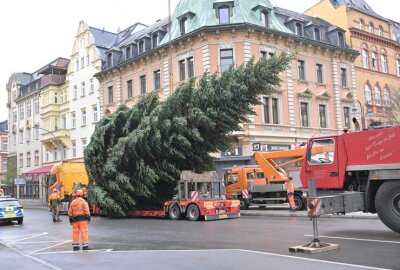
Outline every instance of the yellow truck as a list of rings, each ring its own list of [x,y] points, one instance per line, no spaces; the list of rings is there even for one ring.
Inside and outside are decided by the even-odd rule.
[[[64,161],[53,165],[51,170],[49,178],[49,189],[48,187],[49,194],[55,189],[59,190],[62,203],[61,213],[68,211],[68,205],[71,200],[74,193],[77,189],[81,189],[86,191],[89,182],[87,173],[83,162],[71,161]]]

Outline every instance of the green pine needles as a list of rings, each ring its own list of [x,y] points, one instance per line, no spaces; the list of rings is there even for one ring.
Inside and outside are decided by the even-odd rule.
[[[248,121],[247,117],[254,114],[251,106],[260,104],[259,95],[270,95],[280,84],[279,73],[285,71],[292,57],[285,53],[266,61],[262,60],[256,63],[252,60],[246,64],[228,70],[221,75],[204,74],[198,83],[193,79],[179,86],[174,94],[163,102],[153,93],[144,97],[132,108],[122,105],[111,115],[102,119],[98,124],[85,151],[85,162],[90,181],[89,192],[91,201],[106,211],[111,217],[124,217],[129,210],[138,209],[162,209],[163,202],[173,197],[176,185],[182,170],[189,170],[200,172],[213,168],[213,160],[210,153],[229,149],[229,133],[240,129],[239,124]]]

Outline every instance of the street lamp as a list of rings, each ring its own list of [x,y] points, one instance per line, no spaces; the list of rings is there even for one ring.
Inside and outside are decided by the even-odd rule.
[[[357,99],[353,99],[356,101],[357,101],[360,106],[361,114],[361,126],[362,130],[365,130],[366,129],[365,118],[364,109],[362,103]]]
[[[60,139],[55,136],[53,132],[43,128],[39,127],[38,123],[34,124],[34,128],[42,130],[52,135],[57,142],[58,145],[60,150],[61,156],[60,154],[61,158],[61,161],[63,161],[63,152],[62,145]]]

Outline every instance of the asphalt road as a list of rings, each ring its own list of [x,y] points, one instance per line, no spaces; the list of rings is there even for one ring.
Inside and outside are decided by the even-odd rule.
[[[238,219],[207,222],[174,221],[161,219],[122,219],[116,220],[98,217],[93,217],[89,229],[89,239],[92,251],[88,252],[72,252],[71,241],[72,231],[66,216],[62,216],[64,222],[55,224],[51,221],[50,213],[43,209],[26,209],[26,217],[23,225],[0,225],[0,255],[1,269],[50,269],[215,269],[294,269],[371,269],[375,268],[400,269],[400,235],[388,230],[378,219],[345,219],[339,218],[319,219],[319,228],[322,241],[339,244],[341,249],[324,253],[311,255],[289,252],[287,248],[311,241],[312,224],[309,219],[302,217],[243,217]]]

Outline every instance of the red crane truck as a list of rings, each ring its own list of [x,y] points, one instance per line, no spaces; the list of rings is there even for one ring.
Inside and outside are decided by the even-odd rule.
[[[316,179],[317,198],[308,198],[309,215],[318,215],[338,213],[346,213],[360,211],[376,213],[385,225],[394,231],[400,233],[400,127],[385,128],[354,132],[348,132],[338,135],[315,137],[309,139],[305,158],[300,175],[303,187],[308,188],[308,179]],[[321,147],[327,151],[320,151]]]

